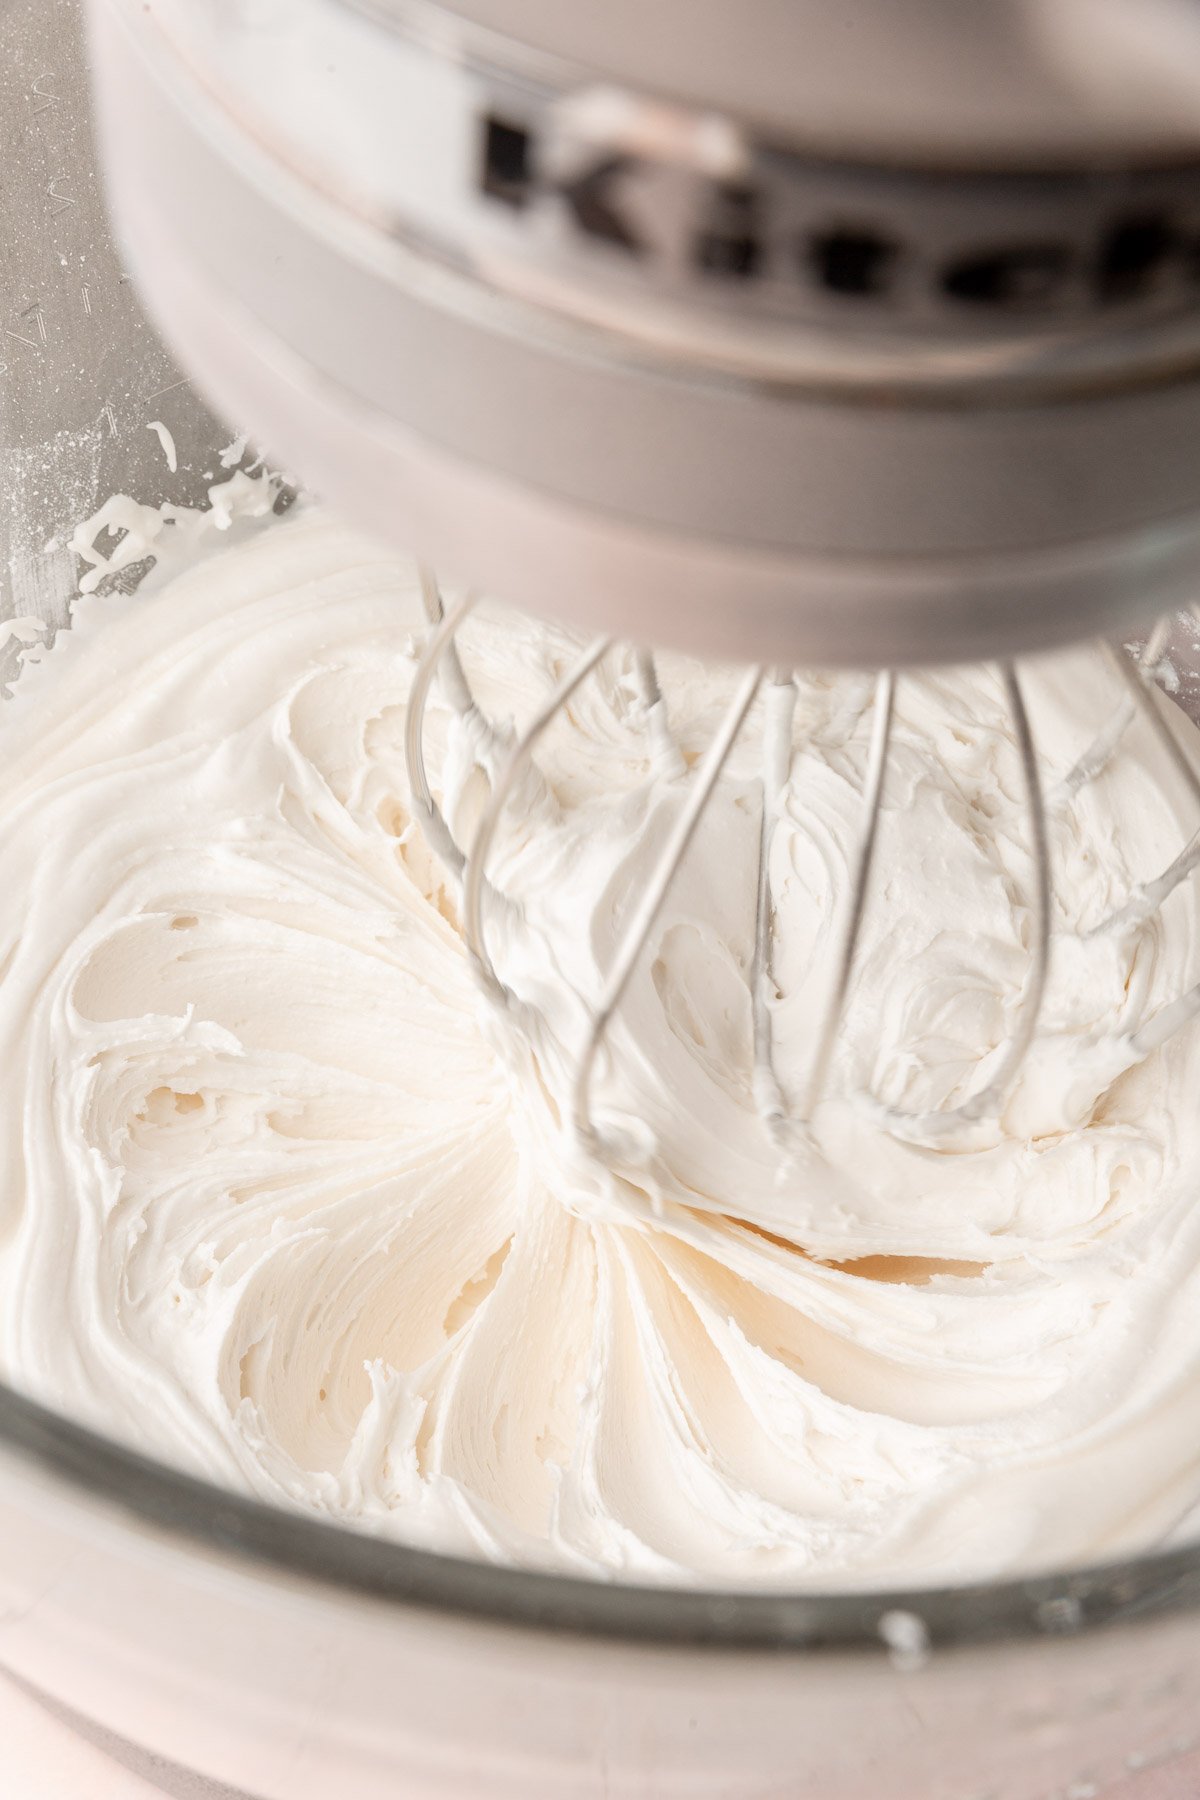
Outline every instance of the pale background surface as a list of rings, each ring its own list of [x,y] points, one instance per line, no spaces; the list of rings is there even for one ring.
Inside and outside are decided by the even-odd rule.
[[[127,1772],[7,1682],[0,1679],[0,1768],[3,1772],[3,1800],[163,1800],[163,1790]],[[1131,1779],[1112,1792],[1115,1800],[1200,1800],[1200,1758],[1194,1756],[1168,1769]],[[173,1788],[177,1800],[204,1800],[207,1789],[184,1778],[184,1785]],[[403,1800],[420,1800],[419,1796],[408,1794]]]
[[[162,1800],[160,1792],[141,1779],[123,1770],[106,1755],[86,1742],[5,1680],[0,1680],[0,1756],[5,1800]]]

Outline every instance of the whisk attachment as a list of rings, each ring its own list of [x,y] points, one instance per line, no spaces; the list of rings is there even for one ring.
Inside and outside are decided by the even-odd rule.
[[[1126,686],[1130,697],[1129,717],[1140,716],[1153,734],[1165,756],[1188,789],[1200,816],[1200,777],[1183,750],[1151,691],[1152,666],[1148,670],[1149,658],[1137,666],[1114,645],[1106,647],[1111,663]],[[1126,929],[1150,917],[1200,860],[1200,833],[1198,829],[1184,849],[1161,874],[1137,888],[1126,904],[1100,923],[1094,933]]]
[[[754,1092],[759,1111],[772,1135],[779,1140],[788,1108],[775,1064],[771,1005],[779,997],[774,975],[774,910],[771,899],[770,878],[771,847],[790,786],[797,691],[793,671],[775,667],[765,683],[762,791],[754,950],[750,982],[751,990],[754,1062]]]
[[[466,859],[431,791],[424,753],[424,721],[434,678],[441,670],[449,702],[460,717],[477,711],[456,649],[456,634],[474,608],[478,596],[469,593],[447,614],[436,581],[427,570],[420,570],[423,603],[429,623],[435,628],[419,662],[410,692],[405,723],[405,754],[412,804],[430,846],[454,879],[462,879]]]
[[[1152,692],[1153,676],[1166,641],[1161,639],[1167,621],[1150,638],[1141,660],[1135,664],[1114,646],[1105,646],[1113,666],[1128,690],[1128,701],[1122,715],[1125,731],[1135,716],[1141,718],[1152,733],[1166,758],[1187,788],[1200,813],[1200,776],[1184,751]],[[1135,888],[1125,903],[1094,927],[1089,936],[1129,931],[1153,916],[1173,891],[1200,863],[1200,830],[1196,831],[1178,855],[1160,874]],[[1200,983],[1165,1005],[1128,1035],[1129,1053],[1140,1058],[1152,1052],[1200,1012]]]
[[[497,976],[483,932],[482,905],[487,860],[501,816],[542,735],[611,647],[611,638],[596,639],[563,678],[516,743],[489,796],[472,839],[464,880],[464,936],[478,977],[487,993],[495,1000],[507,1001],[507,991]]]
[[[1051,877],[1046,810],[1036,752],[1019,675],[1013,663],[1004,663],[1000,672],[1018,751],[1033,858],[1033,883],[1029,901],[1032,920],[1033,946],[1016,1025],[1009,1036],[992,1076],[983,1087],[956,1106],[935,1111],[915,1112],[874,1102],[874,1107],[893,1134],[919,1143],[943,1140],[961,1126],[973,1125],[1000,1112],[1033,1042],[1045,994],[1050,960],[1051,918]],[[848,982],[854,944],[843,967]],[[877,812],[882,796],[882,789],[875,802]],[[886,743],[882,763],[886,766]]]
[[[1104,772],[1118,749],[1137,713],[1140,702],[1139,697],[1127,695],[1056,788],[1048,801],[1048,810],[1055,811],[1067,804],[1084,787]],[[1169,641],[1171,622],[1169,615],[1156,623],[1139,656],[1129,665],[1146,686],[1152,681],[1160,666]],[[1124,680],[1126,670],[1122,667],[1121,674]]]
[[[686,766],[678,745],[671,733],[667,708],[658,677],[654,655],[649,649],[637,648],[634,657],[635,667],[645,722],[653,759],[663,774],[670,779],[684,775]]]
[[[876,847],[895,706],[896,678],[892,670],[883,670],[876,679],[874,719],[863,796],[863,822],[854,857],[850,896],[840,945],[833,986],[826,1007],[810,1074],[802,1120],[807,1123],[824,1090],[837,1032],[842,1019],[856,955]]]
[[[787,1093],[776,1065],[775,1015],[780,999],[775,967],[776,920],[770,869],[774,837],[786,817],[793,788],[798,688],[793,669],[758,665],[743,672],[698,766],[690,771],[672,729],[653,652],[637,648],[632,659],[637,706],[655,771],[680,783],[681,798],[668,836],[624,925],[598,999],[586,1002],[569,1116],[578,1141],[596,1154],[617,1153],[596,1122],[593,1095],[596,1070],[611,1024],[649,943],[661,910],[756,702],[761,700],[761,809],[754,894],[754,940],[748,978],[751,1008],[754,1100],[772,1140],[785,1150],[792,1132],[806,1132],[827,1085],[852,983],[876,863],[902,674],[887,668],[856,682],[836,713],[848,733],[870,705],[872,716],[856,839],[849,854],[849,888],[836,938],[836,960],[801,1092]],[[455,637],[476,603],[469,594],[447,611],[432,575],[422,572],[422,591],[430,630],[411,691],[404,743],[415,813],[447,871],[461,886],[464,937],[476,976],[491,1001],[513,1006],[488,942],[488,903],[509,904],[487,878],[498,829],[535,763],[536,748],[553,722],[614,648],[612,638],[598,638],[582,651],[520,734],[496,727],[479,711],[459,657]],[[1009,1036],[993,1051],[987,1080],[957,1105],[922,1112],[888,1104],[868,1092],[855,1097],[892,1136],[935,1147],[1000,1115],[1036,1036],[1046,991],[1051,955],[1052,876],[1047,813],[1068,804],[1107,768],[1134,720],[1142,719],[1200,807],[1200,779],[1151,692],[1168,643],[1169,619],[1154,628],[1138,660],[1111,646],[1107,651],[1125,691],[1122,703],[1047,799],[1043,786],[1021,676],[1011,661],[997,666],[1017,754],[1031,861],[1028,963]],[[431,788],[424,753],[424,720],[435,679],[454,713],[471,724],[489,792],[468,841],[458,842]],[[1095,932],[1128,930],[1149,917],[1200,862],[1200,828],[1171,863],[1096,927]],[[1131,1052],[1145,1054],[1200,1011],[1200,984],[1129,1033]]]
[[[612,1017],[627,988],[678,869],[681,864],[762,683],[763,669],[755,666],[745,674],[700,767],[691,790],[623,936],[602,997],[590,1023],[577,1070],[573,1094],[573,1120],[578,1139],[591,1148],[597,1139],[591,1109],[591,1088],[597,1056]]]

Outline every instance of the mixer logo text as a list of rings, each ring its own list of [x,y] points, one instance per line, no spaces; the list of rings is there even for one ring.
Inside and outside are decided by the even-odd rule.
[[[1060,173],[1041,176],[857,169],[809,164],[768,152],[747,179],[735,182],[663,165],[619,147],[578,147],[564,175],[561,145],[529,123],[487,112],[480,121],[479,192],[517,217],[557,216],[556,242],[568,237],[580,250],[601,247],[650,279],[662,269],[695,281],[788,289],[826,302],[841,298],[917,311],[1066,312],[1200,294],[1200,169]]]

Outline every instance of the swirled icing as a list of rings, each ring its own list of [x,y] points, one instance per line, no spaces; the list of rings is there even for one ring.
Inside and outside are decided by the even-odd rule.
[[[255,1494],[434,1548],[639,1580],[822,1587],[979,1576],[1111,1554],[1180,1531],[1200,1498],[1200,1035],[1192,1025],[1137,1061],[1128,1030],[1200,976],[1200,895],[1184,881],[1157,915],[1123,931],[1086,935],[1196,830],[1188,793],[1141,725],[1097,779],[1051,806],[1055,952],[1038,1042],[1000,1120],[961,1144],[922,1149],[891,1134],[877,1104],[947,1107],[979,1084],[1017,1014],[1030,954],[1031,857],[1011,724],[994,670],[955,671],[903,680],[871,907],[826,1095],[783,1159],[755,1110],[748,987],[761,788],[753,719],[665,907],[597,1068],[596,1119],[622,1150],[610,1167],[584,1154],[569,1131],[571,1079],[588,1013],[688,781],[652,750],[629,652],[613,651],[546,738],[489,863],[488,949],[518,1004],[497,1016],[471,981],[456,890],[415,829],[402,756],[405,707],[422,635],[415,570],[315,507],[140,596],[93,601],[0,718],[0,1143],[0,1363],[9,1380],[139,1447]],[[829,980],[860,807],[870,725],[869,685],[846,678],[801,678],[792,783],[772,848],[778,1069],[785,1094],[801,1092]],[[456,718],[436,689],[428,720],[429,761],[453,829],[466,839],[514,718],[526,719],[579,649],[559,630],[486,608],[463,634],[463,664],[496,735]],[[1048,793],[1120,701],[1111,668],[1090,648],[1038,663],[1025,678]],[[710,739],[734,677],[674,659],[663,666],[673,733],[691,765]]]

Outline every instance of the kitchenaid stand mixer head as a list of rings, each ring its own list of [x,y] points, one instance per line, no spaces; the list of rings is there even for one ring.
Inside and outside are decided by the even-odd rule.
[[[315,486],[456,579],[601,633],[520,737],[499,744],[488,801],[468,843],[452,836],[425,769],[421,719],[435,677],[460,716],[475,704],[454,641],[471,599],[445,609],[432,574],[424,582],[431,635],[409,712],[407,750],[414,806],[462,894],[463,928],[485,990],[512,1005],[487,949],[488,850],[539,738],[620,637],[748,664],[708,753],[682,784],[678,816],[591,1012],[573,1095],[576,1133],[596,1147],[590,1088],[599,1049],[732,748],[750,719],[761,734],[763,800],[751,983],[756,1100],[781,1143],[819,1099],[854,965],[905,667],[996,658],[1018,752],[1033,856],[1030,957],[1018,1017],[983,1086],[937,1114],[885,1113],[895,1134],[937,1144],[999,1112],[1034,1036],[1048,969],[1052,880],[1039,762],[1016,657],[1129,629],[1193,600],[1200,555],[1200,19],[1180,0],[960,7],[946,0],[832,9],[820,4],[610,6],[601,17],[524,0],[445,7],[391,0],[296,0],[289,10],[158,0],[156,53],[127,35],[127,0],[94,0],[94,39],[116,217],[151,305],[206,387]],[[772,1052],[771,838],[793,766],[797,666],[876,671],[860,834],[813,1065],[802,1092],[783,1094]],[[1129,694],[1066,784],[1093,778],[1138,713],[1200,802],[1200,789],[1150,690],[1165,638],[1156,631],[1138,662],[1113,658]],[[645,725],[664,767],[676,755],[652,653],[636,657]],[[1185,876],[1197,859],[1195,839],[1104,927],[1121,930]],[[1139,1028],[1148,1044],[1197,1010],[1194,990]]]

